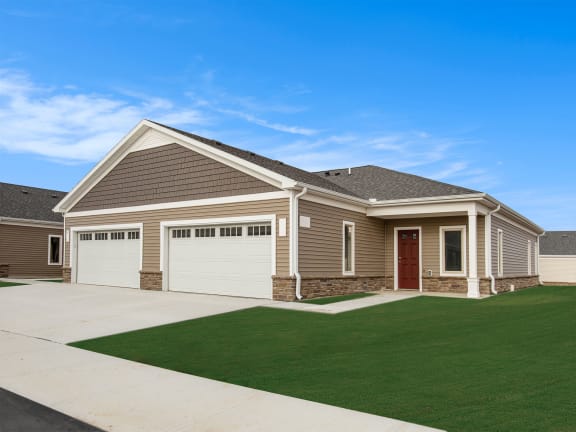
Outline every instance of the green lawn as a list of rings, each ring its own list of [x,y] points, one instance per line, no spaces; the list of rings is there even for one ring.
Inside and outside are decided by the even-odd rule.
[[[26,285],[28,284],[12,282],[8,282],[0,281],[0,288],[4,287],[17,286],[22,285]]]
[[[576,287],[540,287],[475,301],[455,298],[420,297],[336,315],[329,315],[265,308],[257,308],[76,343],[72,345],[136,361],[218,380],[455,431],[576,431]]]
[[[327,297],[310,299],[301,301],[304,303],[318,304],[320,305],[334,303],[344,301],[357,299],[371,296],[375,295],[372,293],[358,293],[354,294],[346,295]]]
[[[61,283],[64,281],[61,279],[50,279],[48,280],[39,280],[37,281],[46,282]]]

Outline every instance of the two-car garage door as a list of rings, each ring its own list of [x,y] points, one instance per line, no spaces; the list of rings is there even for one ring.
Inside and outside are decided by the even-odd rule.
[[[168,286],[170,290],[201,293],[264,298],[272,298],[272,242],[272,229],[270,224],[245,224],[181,227],[169,228],[168,273]]]
[[[271,223],[239,223],[224,225],[182,226],[164,228],[167,236],[165,247],[163,276],[164,280],[164,289],[175,291],[263,298],[272,298],[272,263],[273,239]],[[140,284],[141,246],[141,230],[111,230],[93,229],[89,231],[78,231],[76,237],[76,279],[78,283],[138,288]]]

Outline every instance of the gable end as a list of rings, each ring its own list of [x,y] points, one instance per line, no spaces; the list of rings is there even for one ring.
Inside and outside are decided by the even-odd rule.
[[[73,207],[72,211],[82,211],[115,208],[212,198],[279,191],[280,189],[219,162],[174,143],[162,146],[131,152],[103,178]]]

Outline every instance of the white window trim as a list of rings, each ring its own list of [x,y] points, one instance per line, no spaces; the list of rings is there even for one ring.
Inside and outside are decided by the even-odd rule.
[[[61,235],[48,235],[48,265],[57,266],[62,266],[63,262],[63,236]],[[51,239],[53,238],[58,238],[60,239],[59,246],[59,262],[57,263],[51,262]]]
[[[160,271],[163,272],[162,285],[162,290],[167,292],[169,287],[168,274],[168,263],[169,233],[170,228],[187,227],[195,227],[205,225],[230,225],[260,223],[271,223],[272,232],[270,237],[271,243],[271,275],[276,276],[276,214],[266,214],[264,215],[244,216],[186,220],[164,221],[160,221]]]
[[[355,223],[348,221],[343,221],[342,226],[342,274],[348,276],[355,275]],[[352,227],[351,250],[351,271],[346,271],[345,264],[345,230],[346,226]]]
[[[440,226],[439,230],[440,244],[440,277],[467,277],[467,236],[466,238],[467,228],[465,225],[455,225],[453,226]],[[445,238],[444,233],[448,231],[461,231],[461,242],[462,264],[462,271],[445,271]]]
[[[408,230],[417,230],[419,238],[419,292],[423,292],[422,285],[423,262],[422,261],[422,226],[416,226],[414,227],[394,227],[394,290],[399,291],[398,280],[398,232]]]
[[[71,279],[72,283],[77,283],[77,243],[79,243],[79,233],[84,232],[104,231],[125,230],[139,231],[140,233],[138,241],[140,242],[140,247],[139,270],[142,271],[143,243],[143,223],[135,223],[133,224],[98,225],[92,226],[79,226],[70,228],[71,238],[69,249],[69,260],[71,271]]]
[[[527,258],[527,264],[528,274],[530,277],[533,273],[532,264],[532,241],[530,240],[528,240],[527,247],[527,253],[528,251]]]
[[[497,229],[497,273],[498,277],[503,277],[504,275],[504,265],[503,242],[504,244],[503,230],[501,229]]]

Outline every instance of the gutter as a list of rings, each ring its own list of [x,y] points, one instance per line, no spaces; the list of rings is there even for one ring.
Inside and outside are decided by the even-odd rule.
[[[295,293],[297,300],[302,300],[301,289],[301,277],[298,266],[299,256],[299,248],[298,244],[299,230],[299,209],[298,205],[299,199],[308,192],[308,188],[304,187],[298,194],[292,196],[292,203],[291,207],[292,211],[291,216],[291,226],[290,226],[292,249],[291,247],[293,274],[296,278],[296,284]]]
[[[495,282],[495,278],[493,274],[492,267],[492,241],[491,236],[492,232],[491,219],[491,215],[501,210],[501,205],[499,202],[496,208],[487,213],[485,221],[485,235],[489,239],[485,239],[485,243],[490,245],[490,251],[485,251],[486,255],[485,261],[487,274],[491,281],[490,290],[492,294],[497,295],[498,293],[496,289]]]

